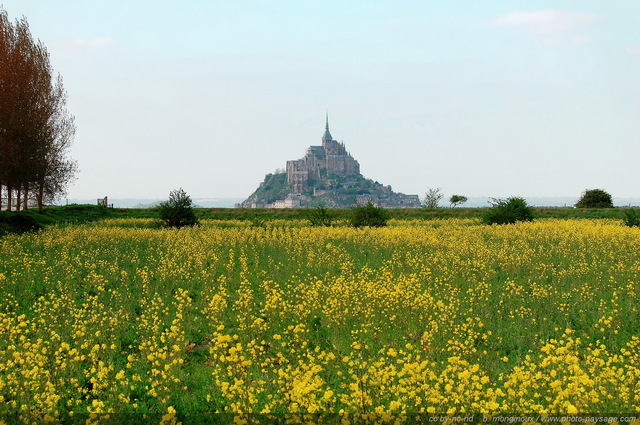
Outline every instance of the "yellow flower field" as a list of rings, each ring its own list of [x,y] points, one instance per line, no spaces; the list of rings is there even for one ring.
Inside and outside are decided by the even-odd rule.
[[[624,227],[616,220],[548,220],[504,226],[484,226],[473,220],[390,221],[390,227],[377,229],[313,228],[302,222],[281,220],[255,228],[245,222],[205,221],[201,227],[178,230],[150,230],[146,221],[121,219],[0,238],[0,416],[28,423],[55,422],[71,419],[98,423],[140,415],[159,424],[189,421],[190,415],[218,413],[241,423],[269,417],[312,422],[327,413],[337,423],[390,423],[435,415],[490,417],[516,414],[541,418],[562,414],[616,413],[640,417],[640,229]]]

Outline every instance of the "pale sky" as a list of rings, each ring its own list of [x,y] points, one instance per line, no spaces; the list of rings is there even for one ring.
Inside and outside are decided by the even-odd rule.
[[[285,166],[287,160],[301,158],[309,145],[320,145],[328,110],[331,133],[360,162],[362,174],[403,193],[423,195],[428,188],[441,187],[446,196],[579,196],[584,189],[603,188],[616,197],[638,197],[640,187],[640,0],[463,0],[441,1],[409,0],[330,0],[126,1],[0,0],[11,20],[26,15],[33,35],[47,46],[54,69],[62,75],[68,95],[68,109],[76,118],[77,131],[71,154],[81,169],[68,198],[167,198],[171,190],[181,187],[193,197],[248,197],[267,174]]]

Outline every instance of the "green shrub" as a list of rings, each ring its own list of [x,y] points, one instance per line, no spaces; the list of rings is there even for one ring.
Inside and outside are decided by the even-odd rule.
[[[322,226],[331,227],[334,217],[324,205],[319,205],[308,212],[307,217],[312,227],[324,227]]]
[[[578,208],[612,208],[613,204],[611,195],[603,190],[599,189],[585,190],[580,199],[575,206]]]
[[[160,227],[171,227],[178,228],[186,226],[192,226],[198,224],[199,222],[193,210],[192,202],[189,196],[188,196],[181,187],[179,190],[175,190],[170,193],[170,197],[168,201],[163,202],[157,207],[159,212],[160,219],[159,223]]]
[[[15,212],[2,212],[0,215],[0,236],[4,234],[13,233],[20,234],[39,230],[43,228],[33,217],[25,213]]]
[[[386,226],[388,218],[388,212],[382,208],[374,206],[371,202],[368,202],[366,206],[358,205],[352,208],[351,221],[352,226],[357,228],[366,226],[373,227],[381,227]]]
[[[506,200],[494,199],[492,203],[492,207],[484,214],[483,221],[487,224],[511,224],[520,221],[533,221],[533,210],[527,204],[523,198],[511,197]]]
[[[468,201],[468,197],[461,195],[452,195],[450,199],[449,200],[451,208],[453,208],[458,205],[464,203]]]
[[[623,221],[626,226],[632,227],[637,226],[635,227],[640,227],[640,217],[634,208],[629,208],[629,209],[625,209],[623,213]]]

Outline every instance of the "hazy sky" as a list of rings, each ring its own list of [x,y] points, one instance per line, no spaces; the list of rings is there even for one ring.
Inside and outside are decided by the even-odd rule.
[[[454,193],[470,196],[578,196],[586,188],[603,188],[618,197],[640,195],[640,0],[451,0],[324,1],[284,0],[172,1],[0,0],[11,19],[26,15],[33,35],[47,45],[54,69],[62,75],[69,99],[68,108],[76,119],[77,131],[71,155],[79,162],[80,174],[69,192],[69,198],[166,198],[171,190],[181,187],[194,197],[247,197],[267,174],[304,155],[308,146],[320,144],[328,109],[331,132],[360,163],[362,174],[405,193],[422,195],[429,187],[441,187],[447,197]]]

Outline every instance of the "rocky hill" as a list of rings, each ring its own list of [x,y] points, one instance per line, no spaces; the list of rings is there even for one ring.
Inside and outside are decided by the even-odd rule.
[[[286,161],[286,172],[266,175],[264,180],[252,195],[239,205],[246,208],[291,208],[310,207],[321,204],[331,208],[346,208],[369,202],[379,206],[390,208],[413,208],[420,207],[419,195],[409,195],[393,192],[391,187],[364,177],[360,173],[360,165],[346,149],[344,144],[333,139],[329,132],[328,118],[320,146],[310,146],[302,159]]]

